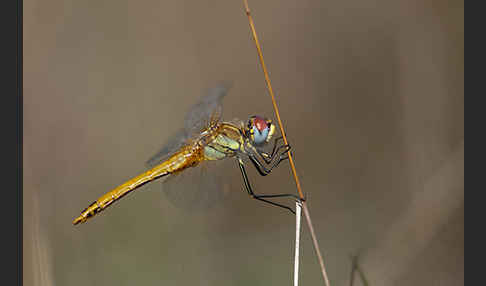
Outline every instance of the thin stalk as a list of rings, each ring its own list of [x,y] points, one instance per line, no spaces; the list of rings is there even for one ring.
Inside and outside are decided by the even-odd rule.
[[[296,201],[296,234],[295,247],[294,268],[294,286],[298,286],[299,276],[299,261],[300,251],[299,253],[300,248],[300,244],[301,224],[301,213],[302,203],[298,201]]]
[[[312,223],[306,202],[304,200],[303,205],[304,214],[306,218],[307,224],[309,228],[314,247],[320,266],[322,275],[326,286],[330,286],[330,283],[327,274],[326,268],[324,264],[323,258],[321,254]]]
[[[272,101],[275,112],[280,130],[285,144],[287,145],[288,143],[284,129],[281,120],[277,105],[270,80],[265,63],[264,62],[263,55],[261,49],[252,18],[250,12],[248,5],[247,0],[243,0],[245,7],[245,11],[248,17],[249,22],[251,31],[255,42],[261,65],[264,73],[265,79]],[[295,164],[290,152],[289,153],[289,160],[292,171],[300,199],[304,200],[304,195],[300,183],[299,179],[296,172]]]
[[[275,98],[266,66],[264,62],[262,51],[259,42],[247,0],[243,0],[246,14],[248,18],[249,23],[253,38],[255,43],[259,58],[263,71],[267,87],[272,100],[272,102],[277,119],[280,130],[285,144],[289,144],[288,143],[286,136],[280,116]],[[296,170],[295,166],[294,161],[290,152],[289,153],[289,161],[299,196],[303,202],[302,205],[306,219],[306,221],[310,231],[313,243],[314,248],[316,252],[319,262],[321,270],[322,275],[326,286],[330,286],[329,279],[328,279],[326,270],[316,237],[309,212],[305,201],[305,197],[303,192],[301,186]]]

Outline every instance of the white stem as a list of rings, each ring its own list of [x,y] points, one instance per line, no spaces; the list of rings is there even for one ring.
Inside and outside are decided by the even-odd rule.
[[[299,270],[299,249],[300,243],[301,223],[301,206],[302,208],[301,202],[297,201],[296,202],[296,233],[295,248],[294,269],[294,286],[298,286]]]

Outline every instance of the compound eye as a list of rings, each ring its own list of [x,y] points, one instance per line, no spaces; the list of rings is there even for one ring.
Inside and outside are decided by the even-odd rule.
[[[250,122],[252,133],[252,139],[257,146],[266,142],[269,135],[270,129],[269,125],[266,120],[260,117],[256,116],[250,120]]]
[[[257,145],[265,143],[267,140],[267,138],[269,133],[269,129],[268,127],[264,128],[261,132],[256,126],[253,126],[253,140]]]

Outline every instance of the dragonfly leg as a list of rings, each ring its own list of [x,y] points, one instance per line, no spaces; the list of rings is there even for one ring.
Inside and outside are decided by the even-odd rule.
[[[273,202],[269,200],[266,199],[268,198],[289,197],[295,198],[295,199],[300,201],[301,200],[298,196],[291,194],[286,194],[264,195],[256,195],[253,191],[248,179],[248,177],[243,163],[241,159],[239,157],[238,159],[238,163],[244,182],[245,188],[249,195],[253,198],[270,204],[276,206],[286,209],[295,214],[295,211],[291,208],[285,205]]]
[[[290,146],[288,145],[282,145],[277,148],[279,139],[280,140],[284,138],[281,136],[276,138],[275,138],[272,151],[271,154],[261,151],[257,151],[258,155],[268,164],[270,164],[275,157],[280,151],[281,149],[285,148],[286,150],[280,153],[283,153],[281,154],[288,152],[289,149],[290,151]]]
[[[278,142],[284,138],[282,136],[275,138],[271,154],[270,155],[264,152],[260,152],[261,155],[264,155],[261,157],[267,160],[268,157],[269,159],[269,161],[266,161],[268,165],[274,156],[276,150],[278,145]],[[282,146],[278,147],[281,148]]]
[[[260,175],[265,176],[267,175],[277,166],[284,160],[288,159],[288,153],[287,153],[290,148],[290,146],[289,145],[285,145],[285,151],[281,152],[277,160],[273,160],[273,162],[268,169],[262,162],[260,162],[254,154],[248,154],[249,157],[252,162],[257,170],[260,174]]]

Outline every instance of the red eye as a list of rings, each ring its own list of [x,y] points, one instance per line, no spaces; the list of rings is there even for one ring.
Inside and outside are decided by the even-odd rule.
[[[253,123],[254,126],[261,132],[267,128],[268,128],[267,122],[261,117],[257,116],[255,116]]]

